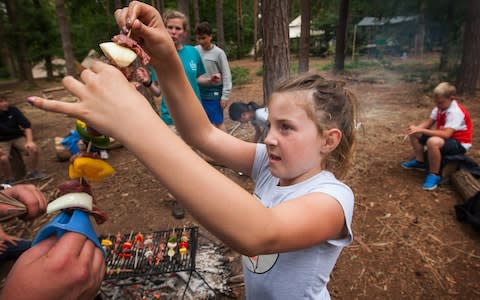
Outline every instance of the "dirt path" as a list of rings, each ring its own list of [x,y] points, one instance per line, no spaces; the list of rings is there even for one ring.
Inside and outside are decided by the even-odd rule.
[[[356,241],[344,250],[334,271],[329,288],[333,297],[340,299],[471,299],[479,297],[480,283],[479,269],[480,265],[479,236],[468,227],[455,221],[453,206],[461,199],[446,185],[433,192],[426,192],[421,189],[423,174],[405,171],[399,167],[400,162],[410,156],[409,145],[403,141],[402,129],[411,121],[417,121],[430,114],[431,104],[421,91],[422,86],[403,82],[400,74],[385,70],[366,69],[353,75],[353,80],[347,80],[347,87],[357,95],[361,109],[361,125],[355,169],[347,180],[356,194],[356,202],[353,227]],[[109,162],[116,168],[116,175],[92,187],[99,205],[109,213],[110,219],[107,223],[97,228],[98,234],[113,234],[120,232],[161,230],[175,226],[191,225],[196,222],[189,216],[180,221],[173,218],[170,211],[171,199],[167,190],[124,148],[111,151]],[[41,89],[61,84],[57,83],[39,82],[39,87],[25,91],[16,85],[0,85],[0,89],[15,89],[13,99],[32,121],[36,139],[42,151],[41,170],[54,174],[53,181],[44,188],[47,193],[51,193],[56,185],[67,178],[68,163],[55,161],[54,154],[53,137],[66,135],[73,126],[73,120],[66,117],[40,111],[25,104],[22,100],[28,95],[41,95]],[[262,90],[261,79],[255,75],[261,63],[248,61],[235,61],[231,66],[245,66],[249,68],[252,79],[251,83],[235,87],[232,93],[232,101],[261,101]],[[230,170],[216,167],[222,172],[250,191],[254,188],[251,180]],[[474,123],[480,124],[480,106],[478,100],[466,99],[466,106],[470,109]],[[48,219],[44,218],[34,224],[10,224],[6,227],[18,232],[19,228],[36,228]],[[253,128],[244,125],[235,132],[238,137],[248,139],[253,136]],[[51,95],[55,98],[69,96],[64,90]],[[474,148],[471,155],[480,162],[480,152]],[[32,236],[34,230],[24,230],[24,236]],[[480,145],[480,136],[475,135],[474,145]],[[227,119],[227,128],[231,128],[236,124]],[[327,61],[313,61],[314,66]]]

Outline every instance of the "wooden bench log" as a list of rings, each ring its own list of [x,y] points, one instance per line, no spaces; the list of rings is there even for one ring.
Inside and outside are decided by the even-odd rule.
[[[480,191],[480,182],[469,172],[465,170],[461,169],[460,170],[452,174],[451,179],[452,184],[459,194],[460,194],[464,201],[468,200]]]

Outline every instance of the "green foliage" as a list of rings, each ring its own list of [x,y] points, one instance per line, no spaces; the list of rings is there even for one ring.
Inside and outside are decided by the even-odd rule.
[[[248,68],[244,67],[233,67],[231,68],[232,80],[232,84],[235,86],[242,85],[250,82],[250,74]]]

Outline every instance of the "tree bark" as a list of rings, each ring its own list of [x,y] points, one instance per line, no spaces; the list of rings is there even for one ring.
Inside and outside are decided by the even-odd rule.
[[[300,36],[299,55],[298,74],[308,72],[309,68],[310,39],[310,30],[311,24],[310,26],[311,14],[311,0],[301,0],[301,31]]]
[[[44,55],[45,67],[48,81],[53,80],[53,76],[54,76],[53,72],[52,55],[53,50],[51,48],[52,44],[47,35],[43,35],[39,42],[47,53]],[[46,18],[47,17],[42,10],[42,6],[41,5],[40,0],[35,0],[33,1],[35,8],[39,11],[39,15],[37,19],[38,30],[44,30],[50,26]]]
[[[12,52],[10,51],[10,47],[7,46],[6,39],[5,30],[3,26],[3,22],[4,18],[3,12],[4,11],[0,10],[0,40],[4,42],[0,44],[0,54],[2,58],[3,62],[7,69],[10,76],[10,78],[14,78],[18,76],[18,73],[14,62],[14,58]]]
[[[339,24],[337,29],[336,38],[335,64],[335,71],[343,71],[344,69],[345,53],[346,39],[347,23],[349,7],[349,0],[341,0],[339,12]]]
[[[69,25],[66,14],[65,10],[64,1],[62,0],[55,0],[56,10],[57,14],[57,18],[60,30],[64,55],[66,63],[67,75],[76,76],[75,67],[74,56],[73,51],[70,34]]]
[[[194,22],[195,26],[199,24],[200,22],[200,13],[199,4],[199,0],[193,0],[193,6],[194,18]]]
[[[187,18],[189,21],[189,15],[190,17],[189,10],[189,1],[187,0],[177,0],[177,10],[183,13]],[[190,26],[189,26],[185,35],[185,42],[186,44],[190,44],[191,37],[190,32]],[[190,25],[190,22],[187,23]]]
[[[468,94],[474,94],[476,90],[477,84],[480,78],[480,29],[480,1],[476,0],[469,0],[469,6],[467,20],[465,25],[464,38],[463,53],[459,76],[457,79],[457,90],[459,94],[465,93]]]
[[[28,59],[27,49],[25,43],[24,23],[22,20],[22,14],[18,13],[16,5],[16,1],[8,0],[6,2],[7,13],[10,21],[15,31],[16,35],[15,44],[16,42],[14,54],[16,54],[16,58],[18,66],[18,73],[20,81],[27,81],[33,84],[33,79],[32,68],[30,63]]]
[[[258,31],[258,4],[259,6],[258,0],[254,0],[253,3],[253,37],[254,41],[253,46],[253,53],[254,61],[257,61],[258,55],[257,51]]]
[[[447,71],[450,69],[449,65],[449,60],[451,48],[450,44],[454,41],[455,24],[455,4],[454,0],[449,0],[447,10],[447,18],[445,26],[445,34],[443,38],[443,43],[439,67],[440,71]]]
[[[216,14],[216,20],[217,34],[216,36],[217,40],[217,44],[220,48],[225,49],[224,25],[223,18],[223,0],[216,0],[216,4],[215,8]]]
[[[240,0],[236,0],[236,4],[237,24],[237,59],[241,59],[242,40],[242,29],[243,25],[242,8],[242,1]]]
[[[263,39],[264,44],[263,51],[263,98],[265,105],[274,89],[274,84],[280,80],[288,78],[290,73],[289,44],[288,0],[263,0],[261,4],[262,25]]]
[[[480,191],[480,182],[474,178],[472,174],[467,171],[463,170],[458,170],[460,171],[455,172],[451,177],[452,184],[456,190],[461,196],[465,201],[469,199],[475,195]]]

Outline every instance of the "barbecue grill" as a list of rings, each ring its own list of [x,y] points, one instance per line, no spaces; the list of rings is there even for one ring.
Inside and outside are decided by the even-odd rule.
[[[122,249],[113,249],[115,244],[115,237],[105,237],[101,240],[109,239],[112,243],[112,247],[106,249],[106,272],[104,280],[110,280],[121,279],[131,277],[138,277],[185,271],[190,273],[195,271],[195,259],[198,243],[198,227],[187,227],[147,233],[143,236],[153,235],[152,261],[146,257],[147,247],[136,248],[132,241],[132,233],[122,234],[122,243],[128,241],[132,242],[132,247],[128,252],[128,254],[122,253]],[[174,231],[177,237],[181,236],[183,232],[187,232],[189,239],[187,252],[181,257],[178,244],[174,249],[175,253],[172,257],[167,256],[168,248],[163,251],[163,258],[157,262],[156,257],[160,250],[160,239],[167,239]]]

